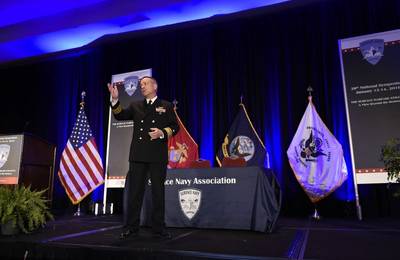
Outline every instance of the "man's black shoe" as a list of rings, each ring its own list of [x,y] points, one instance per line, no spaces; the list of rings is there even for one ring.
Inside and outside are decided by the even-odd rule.
[[[128,237],[137,237],[139,232],[137,231],[139,230],[133,230],[129,229],[125,231],[120,234],[120,239],[124,239]]]
[[[153,232],[153,237],[161,239],[171,239],[172,237],[170,233],[165,231],[160,231],[162,232]]]

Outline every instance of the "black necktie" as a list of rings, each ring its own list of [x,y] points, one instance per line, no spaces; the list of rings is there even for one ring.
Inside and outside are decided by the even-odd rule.
[[[148,112],[151,107],[151,103],[152,103],[150,99],[147,103],[146,101],[145,109],[146,113]]]
[[[152,105],[152,100],[149,100],[147,104],[148,105],[150,105],[148,106]]]

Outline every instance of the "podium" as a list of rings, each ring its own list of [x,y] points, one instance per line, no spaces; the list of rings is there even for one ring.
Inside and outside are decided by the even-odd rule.
[[[6,135],[0,135],[0,185],[21,185],[28,186],[30,185],[32,190],[42,190],[47,189],[44,195],[46,199],[50,201],[52,200],[56,146],[39,137],[34,136],[30,134],[26,134]]]

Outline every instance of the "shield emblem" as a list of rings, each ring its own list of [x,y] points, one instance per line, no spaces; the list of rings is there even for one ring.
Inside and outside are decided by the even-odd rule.
[[[380,61],[383,56],[384,50],[384,40],[382,39],[371,39],[359,43],[361,53],[362,53],[364,59],[368,61],[370,64],[375,65]]]
[[[138,76],[131,76],[124,79],[124,84],[125,92],[130,96],[132,96],[135,92],[137,88],[139,80]]]
[[[181,208],[185,216],[190,220],[196,215],[200,207],[202,194],[201,190],[195,189],[185,189],[179,191],[179,200]]]
[[[5,144],[1,144],[0,147],[0,168],[2,168],[7,161],[9,156],[10,150],[10,146]]]

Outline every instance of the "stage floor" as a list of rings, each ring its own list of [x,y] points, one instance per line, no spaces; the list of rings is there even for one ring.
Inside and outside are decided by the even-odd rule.
[[[400,259],[400,252],[397,248],[400,244],[400,222],[396,219],[383,219],[367,221],[359,221],[351,219],[323,219],[317,222],[306,219],[292,219],[282,218],[278,220],[277,227],[273,233],[267,234],[247,231],[168,228],[173,237],[169,240],[161,240],[152,237],[149,228],[143,228],[139,237],[120,240],[119,235],[121,231],[121,220],[119,216],[77,217],[59,218],[55,221],[49,222],[47,227],[33,234],[8,237],[0,235],[0,259],[115,259],[250,259],[378,259]]]

